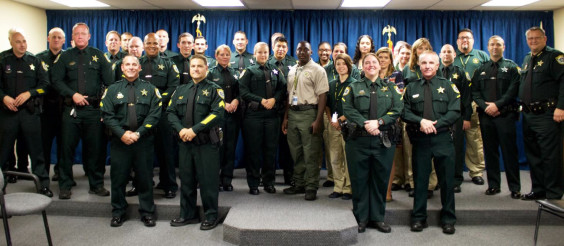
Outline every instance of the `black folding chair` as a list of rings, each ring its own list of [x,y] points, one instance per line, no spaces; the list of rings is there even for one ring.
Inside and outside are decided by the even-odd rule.
[[[564,201],[562,200],[536,200],[536,201],[539,205],[537,216],[535,231],[534,238],[534,245],[536,246],[538,237],[538,231],[540,224],[540,220],[542,211],[544,211],[564,219]]]

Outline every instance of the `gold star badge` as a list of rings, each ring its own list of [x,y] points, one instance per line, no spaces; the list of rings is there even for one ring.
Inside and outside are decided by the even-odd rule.
[[[206,90],[208,89],[204,90],[203,89],[202,93],[204,96],[208,96],[209,95],[209,91]]]
[[[144,88],[141,92],[141,93],[143,96],[147,96],[148,94],[148,90],[147,92]]]
[[[99,59],[96,55],[94,56],[92,56],[92,60],[96,62],[98,62],[98,58]]]
[[[538,67],[539,65],[539,67],[543,65],[543,61],[542,60],[538,62],[537,65]]]
[[[381,91],[384,92],[388,91],[388,87],[386,86],[384,87],[383,88],[382,86]]]
[[[453,74],[452,77],[454,79],[458,79],[459,75],[457,74]]]
[[[35,66],[32,64],[30,64],[30,68],[31,70],[35,70]]]
[[[441,87],[440,87],[436,90],[438,90],[438,93],[444,93],[445,88]]]
[[[158,67],[158,69],[163,70],[164,70],[164,65],[163,64],[159,64]]]

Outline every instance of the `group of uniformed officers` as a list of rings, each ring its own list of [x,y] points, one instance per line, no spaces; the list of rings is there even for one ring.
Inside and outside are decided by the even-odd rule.
[[[389,48],[374,49],[372,38],[365,34],[358,39],[354,59],[348,56],[346,44],[321,42],[318,47],[319,63],[311,59],[313,49],[307,41],[299,42],[296,49],[297,60],[288,55],[288,42],[282,33],[272,35],[272,57],[267,42],[256,43],[252,54],[247,51],[248,39],[244,31],[236,31],[233,42],[236,53],[226,45],[218,46],[214,58],[205,55],[207,43],[204,37],[183,33],[178,40],[179,55],[168,50],[168,33],[162,29],[141,39],[128,33],[108,32],[106,38],[107,54],[88,45],[90,33],[86,23],[77,23],[72,30],[73,48],[62,51],[66,33],[60,28],[50,29],[48,37],[49,49],[36,55],[27,52],[25,33],[19,29],[11,29],[8,35],[12,48],[0,54],[0,97],[3,103],[0,112],[0,162],[5,171],[16,141],[23,143],[16,151],[30,154],[32,172],[40,178],[43,195],[54,196],[49,187],[50,151],[56,137],[58,163],[54,169],[59,185],[59,199],[70,199],[74,184],[72,166],[76,147],[82,139],[84,169],[89,181],[89,193],[111,197],[112,212],[111,227],[121,226],[126,219],[126,196],[139,195],[141,220],[147,226],[155,226],[153,190],[153,161],[154,155],[160,168],[158,188],[163,189],[165,198],[174,198],[178,189],[174,164],[178,159],[181,214],[170,222],[173,227],[201,222],[196,206],[198,186],[205,215],[200,228],[207,231],[218,224],[218,191],[233,191],[232,181],[236,146],[240,129],[244,140],[247,180],[250,195],[258,195],[260,185],[268,193],[275,193],[275,165],[277,152],[287,185],[284,194],[305,194],[305,200],[316,200],[324,143],[329,174],[324,186],[335,187],[329,198],[352,199],[359,233],[371,226],[384,233],[392,230],[384,221],[386,197],[389,187],[404,188],[415,196],[410,230],[421,231],[427,227],[426,207],[434,174],[441,191],[441,222],[444,234],[454,234],[456,223],[454,193],[461,190],[463,158],[463,130],[469,130],[474,101],[483,138],[488,185],[486,196],[500,193],[499,146],[502,153],[511,197],[525,199],[561,199],[563,192],[561,123],[564,115],[564,54],[546,45],[547,38],[542,28],[532,27],[525,34],[531,52],[525,58],[522,69],[502,55],[506,45],[500,36],[491,36],[487,45],[490,55],[473,48],[473,33],[469,28],[458,32],[458,52],[450,45],[443,46],[439,57],[424,38],[397,48],[395,61]],[[517,155],[515,123],[521,111],[523,116],[525,151],[531,168],[532,192],[521,196]],[[111,193],[103,187],[107,142],[111,145]],[[410,146],[412,163],[396,167],[396,148]],[[470,176],[475,184],[484,184],[479,170]],[[398,173],[407,174],[403,183],[394,180]],[[133,188],[126,192],[126,186],[131,179]]]

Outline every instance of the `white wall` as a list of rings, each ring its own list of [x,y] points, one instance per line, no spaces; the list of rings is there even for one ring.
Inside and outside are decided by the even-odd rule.
[[[47,47],[47,19],[45,10],[27,5],[8,0],[0,0],[0,50],[2,51],[11,48],[8,38],[8,30],[13,27],[18,27],[23,29],[26,35],[26,39],[28,44],[28,51],[35,54],[46,49]]]
[[[563,52],[564,48],[564,8],[560,8],[562,9],[556,10],[554,12],[554,17],[553,15],[554,21],[554,28],[555,38],[554,36],[555,42],[555,48]]]

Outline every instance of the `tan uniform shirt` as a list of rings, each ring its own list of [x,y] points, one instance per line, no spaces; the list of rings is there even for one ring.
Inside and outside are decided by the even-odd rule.
[[[318,96],[329,91],[329,85],[325,69],[311,59],[306,65],[300,66],[297,64],[291,68],[288,74],[287,86],[289,97],[289,104],[292,105],[318,104]],[[295,102],[294,97],[297,97],[297,104]]]

